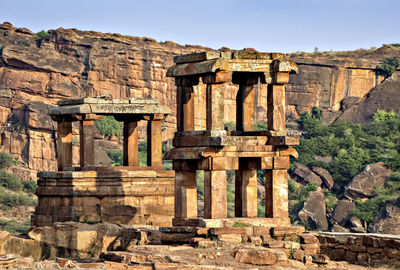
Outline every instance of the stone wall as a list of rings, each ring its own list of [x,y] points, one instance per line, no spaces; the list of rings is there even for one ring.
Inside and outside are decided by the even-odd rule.
[[[319,233],[318,238],[321,244],[320,249],[321,254],[324,254],[330,257],[330,259],[339,261],[344,260],[348,262],[353,263],[368,265],[388,264],[389,265],[400,265],[400,236],[394,235],[359,233],[334,233],[322,232],[324,233]]]

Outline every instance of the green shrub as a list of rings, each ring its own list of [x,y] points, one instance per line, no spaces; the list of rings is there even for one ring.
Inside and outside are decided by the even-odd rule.
[[[27,181],[23,181],[22,183],[23,187],[23,191],[28,193],[32,193],[32,194],[36,192],[37,187],[37,183],[35,181],[29,180]]]
[[[234,122],[226,122],[228,123],[224,123],[224,129],[228,131],[232,131],[236,130],[236,123]]]
[[[383,76],[386,78],[390,77],[400,65],[400,63],[399,58],[395,57],[390,57],[388,58],[384,58],[383,63],[383,65],[378,65],[376,68],[377,75],[378,74]]]
[[[22,189],[22,185],[23,186],[21,181],[16,175],[7,173],[3,171],[0,171],[0,185],[6,188],[11,190],[18,191]]]
[[[288,188],[289,192],[293,193],[298,191],[300,187],[300,184],[299,184],[295,181],[293,179],[289,178],[288,183]]]
[[[250,227],[250,225],[242,223],[238,221],[237,221],[231,226],[234,227],[239,227],[237,228],[244,227]]]
[[[50,35],[47,31],[46,31],[43,30],[35,34],[37,36],[41,38],[42,38],[46,37]]]
[[[111,166],[123,166],[123,150],[111,150],[107,151],[107,153],[108,157],[109,156],[112,161]]]
[[[30,221],[29,219],[23,223],[15,220],[6,220],[0,219],[0,226],[1,230],[10,232],[11,235],[18,235],[24,233],[28,231],[30,227]]]
[[[18,161],[15,160],[12,155],[6,152],[0,152],[0,169],[3,169],[5,167],[10,167],[18,164]]]
[[[387,112],[384,110],[377,110],[373,117],[373,119],[374,121],[379,123],[384,122],[391,121],[395,119],[396,115],[396,114],[393,110],[389,112]]]
[[[254,129],[255,131],[259,131],[268,130],[268,123],[266,122],[258,122],[254,123]]]
[[[122,135],[122,126],[123,126],[122,122],[117,121],[113,116],[103,116],[102,119],[98,120],[95,121],[95,125],[99,132],[103,135],[110,137],[114,136],[121,137]]]
[[[332,193],[328,191],[324,191],[325,199],[326,209],[329,211],[334,209],[338,201],[338,198]]]
[[[2,192],[0,195],[0,204],[2,204],[5,209],[21,205],[30,206],[36,206],[37,204],[37,200],[22,194],[17,194],[6,192]]]
[[[30,43],[26,41],[19,41],[17,44],[20,46],[30,47]]]

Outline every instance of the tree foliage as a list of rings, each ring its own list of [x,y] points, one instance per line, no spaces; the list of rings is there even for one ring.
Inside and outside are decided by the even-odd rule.
[[[96,120],[95,123],[96,128],[97,128],[100,133],[101,134],[110,137],[114,136],[121,137],[122,135],[122,122],[117,121],[113,116],[103,116],[100,120]]]
[[[377,75],[378,74],[383,76],[386,78],[390,77],[400,65],[400,62],[398,57],[391,57],[387,58],[384,58],[383,63],[382,65],[378,65],[376,68]]]
[[[2,169],[6,167],[10,167],[18,164],[18,161],[15,160],[12,155],[6,152],[0,152],[0,169]]]

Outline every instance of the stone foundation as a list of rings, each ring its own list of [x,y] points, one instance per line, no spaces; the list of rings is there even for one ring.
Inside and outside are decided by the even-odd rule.
[[[49,226],[55,222],[76,221],[91,223],[107,222],[117,224],[143,224],[161,226],[170,226],[174,210],[174,171],[168,171],[142,170],[144,171],[110,171],[106,172],[94,171],[85,171],[43,172],[39,174],[37,194],[39,199],[32,221],[32,226]]]

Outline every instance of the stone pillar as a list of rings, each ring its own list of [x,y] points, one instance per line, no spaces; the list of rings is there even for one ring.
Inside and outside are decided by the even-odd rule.
[[[266,170],[265,189],[265,216],[268,218],[288,218],[289,215],[288,210],[288,175],[287,170]]]
[[[194,97],[194,92],[193,85],[197,85],[199,82],[199,77],[185,76],[183,77],[178,77],[174,80],[177,86],[177,127],[178,131],[190,131],[195,129],[195,120]]]
[[[254,98],[255,94],[254,85],[258,83],[259,78],[259,74],[256,73],[238,72],[233,73],[232,82],[239,85],[239,89],[237,93],[236,100],[236,131],[250,131],[254,130]]]
[[[197,217],[197,192],[196,171],[175,171],[175,218],[193,218]]]
[[[133,122],[124,122],[123,131],[123,160],[124,166],[137,166],[139,165],[138,158],[138,133],[137,122],[135,121]]]
[[[254,85],[247,85],[241,84],[237,93],[236,102],[236,131],[250,131],[254,130],[254,97],[255,93],[254,89]]]
[[[58,121],[57,126],[57,154],[58,170],[62,172],[65,167],[72,167],[72,125],[71,121]]]
[[[285,85],[281,84],[268,84],[267,105],[268,129],[268,130],[273,131],[279,136],[286,136],[285,115]]]
[[[150,121],[148,119],[147,130],[147,166],[158,167],[162,167],[162,137],[161,132],[162,128],[161,123],[162,125],[162,116],[155,114]]]
[[[257,170],[240,170],[235,172],[235,217],[257,217],[258,212],[257,205]]]
[[[206,93],[206,130],[224,130],[224,105],[225,87],[223,83],[231,81],[232,74],[231,72],[219,71],[221,72],[212,73],[202,76],[203,83],[207,84]]]
[[[227,187],[226,170],[205,170],[204,173],[204,218],[208,219],[221,218],[227,218]]]
[[[82,169],[91,169],[90,167],[94,168],[95,164],[95,160],[94,139],[94,130],[95,132],[94,120],[80,120],[80,165]]]

